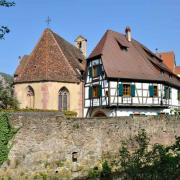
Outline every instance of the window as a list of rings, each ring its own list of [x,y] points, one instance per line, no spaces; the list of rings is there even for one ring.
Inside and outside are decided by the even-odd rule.
[[[167,86],[164,86],[164,97],[162,98],[167,99],[171,99],[171,88]]]
[[[120,49],[124,51],[128,51],[128,47],[119,43],[119,41],[117,41],[118,46],[119,44]]]
[[[98,66],[93,66],[93,77],[97,77],[98,75]]]
[[[158,97],[158,86],[156,84],[154,87],[154,97]]]
[[[69,91],[64,87],[60,89],[62,90],[59,91],[59,103],[58,107],[59,105],[58,109],[62,111],[64,110],[68,110],[69,108],[69,98],[70,100],[69,95]]]
[[[158,97],[158,85],[149,85],[149,96],[152,97]]]
[[[97,98],[101,96],[102,96],[102,86],[100,85],[95,85],[91,87],[89,87],[89,98]]]
[[[118,86],[118,95],[121,96],[128,96],[135,97],[136,88],[135,84],[120,83]]]
[[[107,89],[105,92],[105,96],[108,97],[109,97],[109,91]]]
[[[131,96],[131,88],[130,84],[123,84],[123,96]]]
[[[78,60],[82,65],[83,60],[82,59],[78,59]]]
[[[100,65],[97,65],[93,66],[93,77],[97,77],[101,75],[102,71],[102,66]]]
[[[98,86],[93,86],[93,97],[98,97]]]
[[[30,86],[28,86],[27,89],[27,108],[34,108],[35,102],[35,94],[33,88]]]

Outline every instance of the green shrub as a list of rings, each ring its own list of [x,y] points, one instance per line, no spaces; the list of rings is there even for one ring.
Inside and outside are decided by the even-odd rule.
[[[88,177],[93,178],[95,178],[100,177],[101,173],[101,171],[97,168],[99,167],[94,167],[92,170],[91,168],[88,174]]]
[[[142,179],[151,180],[162,180],[166,179],[171,180],[175,180],[179,178],[180,176],[180,137],[177,137],[174,145],[165,147],[165,146],[158,144],[154,145],[150,151],[148,148],[150,140],[147,136],[145,130],[141,130],[136,137],[135,136],[134,142],[137,146],[137,148],[133,151],[128,149],[129,140],[128,143],[123,143],[123,144],[120,150],[120,157],[119,161],[120,165],[120,172],[124,175],[124,179],[133,179],[144,180]]]
[[[42,178],[42,180],[47,180],[47,175],[42,173],[40,174]]]
[[[111,173],[111,168],[106,160],[105,160],[102,165],[101,177],[106,177],[110,175]]]
[[[103,177],[109,177],[111,174],[111,168],[106,160],[102,163],[102,169],[100,169],[96,166],[92,169],[90,169],[88,176],[88,177],[92,178]]]
[[[64,115],[68,118],[75,117],[77,117],[77,112],[73,111],[63,111]]]
[[[12,128],[10,124],[9,123],[9,115],[6,113],[0,113],[0,165],[2,165],[5,160],[6,162],[10,148],[8,147],[8,143],[9,141],[13,136],[16,132],[16,130]]]

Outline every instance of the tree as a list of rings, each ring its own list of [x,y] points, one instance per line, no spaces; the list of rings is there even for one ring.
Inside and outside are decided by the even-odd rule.
[[[3,39],[5,34],[10,32],[11,31],[7,28],[9,27],[4,26],[0,26],[0,39]],[[16,4],[14,2],[5,0],[0,0],[0,6],[9,7],[13,6]]]
[[[133,140],[126,142],[124,142],[120,150],[120,158],[118,163],[120,166],[120,170],[123,175],[122,179],[137,180],[166,180],[164,179],[171,180],[178,180],[180,176],[180,137],[176,137],[176,142],[172,145],[168,146],[164,146],[160,144],[156,144],[151,147],[153,148],[149,148],[150,146],[150,140],[147,135],[144,129],[143,131],[139,131],[138,135]],[[135,146],[136,146],[135,150],[129,149],[128,146],[130,141],[132,141]]]
[[[5,86],[2,82],[1,80],[0,83],[0,109],[9,109],[9,108],[13,109],[17,109],[18,107],[18,100],[17,102],[16,98],[13,97],[13,90],[11,86],[9,85],[8,84],[5,88]]]

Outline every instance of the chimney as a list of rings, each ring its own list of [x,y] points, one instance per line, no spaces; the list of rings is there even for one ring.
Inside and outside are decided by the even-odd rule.
[[[81,36],[78,36],[75,40],[75,46],[82,52],[85,57],[86,57],[87,53],[87,39],[80,35]]]
[[[128,25],[125,30],[127,40],[130,42],[131,42],[131,29]]]

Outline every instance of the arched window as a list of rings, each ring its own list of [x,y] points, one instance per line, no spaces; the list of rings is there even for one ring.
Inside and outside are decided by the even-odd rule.
[[[35,104],[35,94],[33,88],[30,86],[28,86],[27,89],[27,108],[34,108]]]
[[[59,98],[58,109],[62,111],[65,110],[69,110],[69,106],[70,104],[69,105],[70,97],[69,92],[67,88],[64,87],[60,89],[59,94]]]

